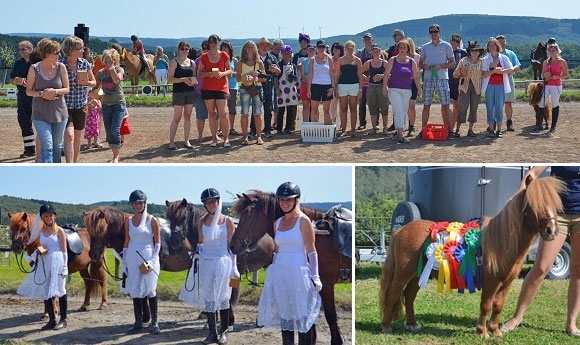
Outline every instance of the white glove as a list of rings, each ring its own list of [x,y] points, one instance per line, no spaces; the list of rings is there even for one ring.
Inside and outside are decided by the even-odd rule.
[[[62,266],[61,270],[60,275],[67,276],[68,274],[68,256],[67,252],[62,252],[63,265]]]
[[[155,243],[150,261],[154,261],[159,259],[159,256],[161,245],[160,243]]]
[[[233,277],[240,278],[241,276],[238,270],[237,265],[237,255],[236,255],[232,253],[231,252],[230,257],[232,263],[232,267],[230,275],[230,277]]]
[[[127,266],[127,258],[128,248],[124,247],[121,253],[122,257],[122,264],[125,270]]]
[[[200,256],[203,252],[203,243],[198,243],[196,249],[196,251]]]
[[[35,261],[36,263],[38,256],[38,254],[35,250],[31,255],[25,254],[24,257],[25,259],[31,267]]]
[[[317,252],[311,252],[307,254],[308,260],[308,266],[310,270],[310,276],[314,285],[315,288],[319,293],[322,289],[322,282],[321,282],[318,270],[318,257]]]

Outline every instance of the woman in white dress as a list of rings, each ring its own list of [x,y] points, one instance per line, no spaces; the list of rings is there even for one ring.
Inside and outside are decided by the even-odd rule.
[[[156,290],[160,268],[159,256],[160,248],[160,227],[156,218],[147,214],[146,197],[145,193],[140,190],[135,190],[130,195],[129,200],[135,214],[128,219],[125,229],[125,239],[123,251],[123,265],[127,272],[126,288],[133,301],[135,324],[128,330],[129,334],[135,333],[143,328],[143,299],[148,297],[151,315],[151,334],[160,334],[160,329],[158,323],[158,304],[156,294]],[[139,266],[146,265],[146,268]]]
[[[56,224],[56,212],[52,204],[43,204],[40,209],[33,222],[29,244],[40,238],[40,242],[41,248],[46,249],[45,253],[42,249],[37,250],[35,258],[37,260],[36,271],[29,273],[27,277],[18,289],[18,294],[34,299],[43,299],[47,311],[49,315],[49,322],[40,330],[58,330],[67,327],[67,297],[65,283],[65,279],[68,274],[68,259],[66,237],[63,229]],[[60,319],[57,325],[55,312],[53,304],[53,297],[59,297]]]
[[[283,345],[294,344],[294,332],[298,332],[299,345],[316,344],[316,331],[315,326],[321,306],[321,299],[319,293],[322,287],[318,271],[318,258],[315,246],[315,234],[311,220],[300,210],[299,201],[301,193],[299,187],[290,181],[279,186],[276,193],[278,203],[284,215],[274,222],[275,240],[277,247],[273,262],[267,269],[266,279],[259,303],[258,312],[258,325],[282,330]]]
[[[197,251],[195,257],[199,254],[199,269],[197,274],[193,273],[193,264],[187,280],[180,294],[179,299],[193,306],[207,314],[209,330],[207,337],[203,340],[203,344],[209,344],[213,343],[226,344],[228,337],[228,330],[231,288],[229,284],[230,278],[234,277],[239,279],[240,275],[236,266],[236,256],[228,251],[228,247],[235,230],[235,225],[233,219],[221,213],[222,205],[219,192],[214,188],[206,188],[201,194],[201,200],[208,213],[200,219],[197,227],[198,233]],[[221,329],[218,336],[216,320],[218,310],[221,323]],[[195,287],[189,292],[187,288],[193,286],[195,281]]]

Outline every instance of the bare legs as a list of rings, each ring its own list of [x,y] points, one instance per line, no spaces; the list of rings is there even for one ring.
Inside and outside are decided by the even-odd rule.
[[[212,145],[215,146],[214,143],[217,145],[218,140],[217,135],[218,128],[217,113],[221,114],[219,121],[219,124],[222,130],[224,138],[224,146],[229,146],[229,125],[227,113],[227,104],[226,99],[206,99],[205,102],[207,107],[209,119],[209,125],[212,137]]]
[[[516,309],[511,319],[504,323],[503,327],[509,331],[513,330],[521,323],[525,312],[537,294],[545,277],[551,268],[556,257],[566,238],[566,233],[561,232],[554,241],[547,241],[540,239],[536,261],[524,281],[518,299]],[[569,283],[572,284],[572,278]],[[580,253],[575,254],[580,256]]]
[[[566,331],[570,333],[575,333],[579,331],[577,327],[577,318],[580,311],[580,233],[573,233],[570,235],[571,245],[571,271],[568,290],[568,304],[566,326]]]
[[[170,125],[169,142],[169,147],[171,148],[175,147],[175,138],[178,126],[182,116],[184,120],[184,146],[191,146],[189,140],[191,124],[191,116],[193,108],[193,104],[187,104],[183,106],[174,106],[174,112],[172,121]],[[203,126],[201,132],[199,133],[203,133]]]
[[[63,142],[63,146],[65,155],[65,159],[66,163],[77,163],[79,155],[83,130],[75,130],[72,122],[66,127]]]
[[[350,134],[354,135],[356,129],[356,125],[358,114],[358,98],[355,96],[343,96],[339,98],[340,103],[341,125],[341,130],[346,131],[347,115],[347,111],[350,110],[350,121],[351,129]]]

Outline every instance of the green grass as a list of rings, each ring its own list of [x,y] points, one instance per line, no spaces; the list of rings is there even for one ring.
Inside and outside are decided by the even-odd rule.
[[[482,339],[475,333],[475,326],[479,315],[480,291],[473,294],[444,293],[440,294],[436,292],[436,282],[431,279],[426,289],[420,291],[415,302],[415,311],[417,320],[423,330],[417,335],[404,330],[404,320],[393,322],[393,333],[389,335],[382,334],[381,320],[378,305],[379,288],[381,265],[369,263],[356,264],[355,272],[356,276],[355,342],[357,345],[392,344],[431,344],[435,345],[442,344],[466,345],[485,344],[577,344],[577,339],[564,334],[568,281],[555,281],[545,280],[536,298],[526,313],[523,322],[516,331],[504,335],[501,339],[497,338]],[[500,322],[508,320],[514,311],[523,279],[517,279],[508,293],[503,311],[500,316]]]
[[[2,252],[0,254],[2,258],[0,262],[0,293],[15,293],[26,274],[20,272],[16,263],[14,254],[10,252],[10,266],[6,258],[5,260]],[[177,272],[171,272],[161,271],[159,277],[157,288],[158,295],[162,298],[172,300],[177,300],[186,277],[187,271]],[[352,284],[335,284],[335,300],[338,307],[350,310],[352,303]],[[261,286],[253,290],[246,278],[242,276],[240,303],[245,304],[257,304],[261,291]],[[67,284],[67,293],[72,296],[84,296],[84,284],[78,272],[73,274]],[[108,276],[108,290],[109,296],[122,296],[119,291],[120,283]],[[107,261],[110,271],[114,273],[114,258],[111,250],[107,250]],[[263,283],[265,279],[265,269],[258,270],[258,282]],[[28,268],[27,262],[24,262],[25,267]],[[98,300],[93,299],[93,304]],[[247,276],[251,279],[252,275]]]

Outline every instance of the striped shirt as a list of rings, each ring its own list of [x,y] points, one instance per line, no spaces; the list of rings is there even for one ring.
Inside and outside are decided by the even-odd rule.
[[[467,76],[463,76],[460,78],[459,91],[466,93],[468,89],[470,80],[473,83],[475,92],[477,95],[481,94],[482,82],[482,72],[481,67],[482,61],[481,57],[476,64],[470,62],[470,57],[468,56],[461,59],[457,65],[456,70],[460,71],[463,66],[467,66],[469,68],[469,72]]]
[[[88,94],[91,88],[90,86],[83,86],[78,84],[78,79],[77,74],[71,70],[66,62],[63,58],[61,61],[67,67],[67,71],[69,80],[69,87],[70,91],[69,94],[65,95],[65,99],[68,109],[79,109],[84,107],[88,102]],[[77,61],[77,70],[83,70],[87,71],[91,69],[90,63],[84,58],[79,58]]]

